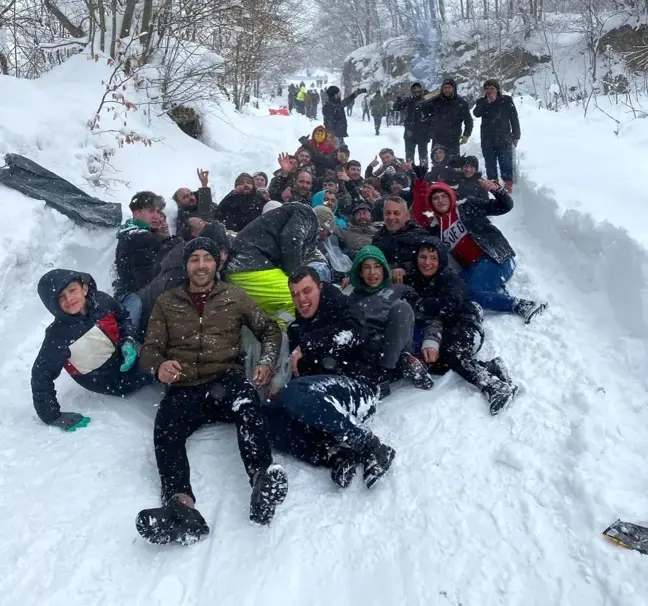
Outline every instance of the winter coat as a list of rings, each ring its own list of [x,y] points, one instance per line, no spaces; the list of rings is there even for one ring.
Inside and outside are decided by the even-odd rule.
[[[340,242],[342,248],[351,259],[354,259],[359,250],[371,244],[373,238],[379,229],[376,225],[360,226],[349,223],[341,232]]]
[[[127,340],[134,342],[135,332],[128,314],[114,298],[103,292],[97,290],[95,281],[89,274],[61,269],[50,271],[39,283],[38,292],[42,302],[55,319],[46,330],[44,340],[32,368],[31,384],[34,407],[40,419],[49,424],[59,417],[60,409],[56,396],[55,382],[63,369],[82,387],[92,392],[111,395],[121,395],[120,380],[125,373],[120,372],[123,359],[120,348]],[[73,280],[88,285],[87,304],[87,313],[71,315],[62,311],[58,302],[58,296]]]
[[[297,92],[296,95],[296,100],[301,102],[305,102],[307,90],[305,86],[301,86]]]
[[[311,207],[300,203],[288,203],[279,208],[269,211],[246,226],[234,240],[226,270],[229,273],[256,271],[279,268],[288,274],[309,262],[326,262],[317,248],[320,230],[316,215]]]
[[[455,146],[458,142],[462,135],[468,137],[472,134],[473,126],[473,121],[468,104],[463,98],[456,93],[456,83],[452,80],[448,80],[455,87],[452,97],[447,97],[442,94],[423,102],[423,107],[428,115],[430,137],[436,142],[449,144]]]
[[[393,233],[389,232],[385,226],[381,227],[377,234],[373,237],[372,244],[382,251],[392,269],[398,268],[408,270],[411,268],[411,262],[414,251],[418,250],[419,245],[421,241],[428,233],[413,221],[409,221],[400,231]]]
[[[397,98],[393,105],[393,111],[405,111],[404,128],[404,137],[407,139],[414,139],[418,141],[428,141],[429,138],[427,114],[422,106],[422,97],[409,96],[404,98]]]
[[[287,202],[298,202],[310,206],[312,198],[312,194],[310,191],[308,194],[304,195],[299,194],[294,188],[294,184],[297,172],[291,173],[286,176],[280,172],[272,179],[269,190],[271,199],[281,201],[283,200],[282,193],[286,188],[290,187],[292,192],[291,199]]]
[[[456,189],[456,197],[458,201],[465,200],[468,198],[475,198],[484,201],[489,200],[488,192],[478,183],[482,178],[482,172],[476,172],[472,177],[468,178],[461,174],[458,177]]]
[[[211,190],[208,186],[193,192],[198,203],[192,208],[186,208],[178,206],[178,212],[176,222],[176,234],[182,235],[189,218],[194,217],[198,217],[207,222],[214,220],[217,209],[216,205],[213,203]]]
[[[238,232],[255,219],[261,216],[263,207],[267,200],[260,194],[254,190],[248,194],[233,191],[223,198],[217,207],[216,218],[223,223],[228,230]]]
[[[387,103],[382,95],[377,95],[370,101],[371,115],[376,116],[384,117],[387,113]]]
[[[491,104],[485,96],[477,100],[476,105],[473,111],[474,116],[481,118],[481,139],[482,145],[495,144],[510,144],[514,140],[519,140],[521,135],[518,115],[512,97],[499,93],[496,98]]]
[[[336,172],[341,169],[340,164],[335,155],[335,151],[330,155],[323,152],[312,139],[301,138],[300,141],[302,147],[310,152],[314,169],[314,173],[317,178],[321,178],[327,170],[332,170]]]
[[[423,329],[423,348],[429,347],[439,351],[443,336],[443,331],[455,329],[461,324],[468,324],[483,336],[483,330],[481,322],[481,314],[470,298],[467,284],[457,273],[448,267],[448,253],[438,238],[430,236],[423,240],[412,260],[412,270],[405,277],[404,283],[412,287],[421,298],[413,305],[417,326]],[[439,258],[439,266],[436,274],[430,278],[424,277],[418,269],[416,259],[421,247],[433,248],[437,251]]]
[[[217,281],[207,299],[201,316],[191,299],[185,285],[171,289],[159,297],[149,321],[145,341],[140,354],[140,366],[143,370],[156,376],[160,365],[167,360],[176,360],[182,365],[182,373],[174,385],[181,386],[197,385],[211,381],[230,369],[244,370],[244,353],[242,346],[241,328],[246,325],[261,343],[262,349],[258,364],[274,368],[278,358],[281,341],[281,333],[277,324],[239,287],[219,281]]]
[[[510,195],[503,189],[493,193],[494,199],[483,200],[476,198],[470,198],[458,206],[455,191],[446,184],[437,183],[433,186],[447,193],[451,202],[451,209],[456,208],[459,218],[472,238],[485,254],[489,256],[498,263],[502,263],[515,256],[515,253],[507,240],[497,227],[492,224],[487,217],[504,215],[512,210],[514,202]],[[434,214],[430,200],[430,188],[425,181],[417,179],[414,184],[414,201],[412,212],[414,218],[421,226],[426,227],[433,236],[442,239],[440,223]]]
[[[308,150],[312,153],[312,149],[314,149],[322,154],[326,156],[331,156],[335,154],[336,149],[334,144],[329,140],[328,136],[328,132],[323,125],[320,125],[314,129],[313,128],[312,134],[310,139],[305,139],[309,144]],[[323,130],[326,135],[326,139],[322,143],[318,143],[314,138],[315,132],[318,130]],[[300,143],[304,144],[300,139]]]
[[[347,117],[344,108],[354,103],[356,96],[355,92],[342,100],[332,98],[323,104],[322,111],[325,128],[330,132],[339,137],[343,138],[348,136],[347,127]]]
[[[149,225],[143,221],[130,218],[118,229],[115,264],[116,278],[113,282],[114,295],[119,301],[127,294],[138,291],[151,281],[159,273],[161,257],[166,253],[165,246],[165,239],[153,233]]]
[[[313,318],[304,318],[297,313],[296,319],[289,325],[287,333],[291,352],[299,346],[304,357],[298,362],[299,375],[338,374],[348,376],[362,375],[372,376],[371,366],[367,364],[363,350],[363,345],[365,338],[365,325],[363,316],[352,300],[331,284],[323,283],[317,312]]]

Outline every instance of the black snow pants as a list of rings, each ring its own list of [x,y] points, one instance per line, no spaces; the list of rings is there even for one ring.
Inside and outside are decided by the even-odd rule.
[[[272,459],[267,423],[262,411],[259,397],[253,385],[247,381],[243,371],[229,370],[212,382],[194,387],[171,386],[160,404],[154,423],[154,447],[161,484],[162,503],[166,502],[176,494],[185,494],[196,500],[190,484],[190,469],[185,445],[188,437],[203,425],[215,422],[227,422],[236,424],[240,454],[251,483],[254,473],[271,465]]]
[[[405,156],[408,161],[414,162],[416,149],[418,149],[419,161],[420,165],[428,165],[428,144],[429,140],[425,137],[419,134],[420,135],[407,136],[406,134],[404,138],[405,144]]]

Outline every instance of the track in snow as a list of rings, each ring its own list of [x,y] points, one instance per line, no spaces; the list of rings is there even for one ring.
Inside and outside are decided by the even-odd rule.
[[[66,378],[58,383],[67,409],[84,411],[94,419],[88,429],[69,435],[39,425],[31,409],[29,373],[47,318],[33,292],[6,294],[2,338],[12,346],[4,349],[0,371],[4,399],[0,447],[1,593],[5,606],[31,604],[59,606],[116,605],[354,606],[358,604],[425,606],[549,606],[641,606],[647,603],[648,585],[641,556],[625,552],[601,540],[600,532],[617,516],[635,519],[648,509],[648,480],[644,471],[647,437],[644,323],[629,317],[639,293],[632,290],[632,267],[626,279],[617,277],[603,251],[607,236],[577,223],[567,226],[553,215],[549,196],[523,181],[516,189],[516,207],[509,216],[496,220],[518,252],[518,269],[509,289],[520,296],[547,298],[549,311],[528,327],[514,316],[488,316],[484,356],[502,355],[524,389],[510,410],[493,419],[482,397],[450,372],[427,394],[405,387],[383,402],[372,424],[376,433],[398,449],[392,472],[371,493],[358,481],[346,491],[336,490],[325,471],[313,469],[279,455],[290,476],[290,492],[271,529],[260,529],[247,523],[249,490],[231,426],[201,429],[188,443],[197,502],[213,531],[207,540],[193,547],[154,548],[140,540],[133,523],[138,509],[158,503],[158,481],[152,449],[152,422],[160,392],[154,388],[122,401],[85,393]],[[380,147],[391,146],[402,154],[402,128],[392,127],[376,138],[371,125],[351,120],[349,146],[365,167]],[[64,234],[54,262],[89,253],[70,244],[84,235],[77,229]],[[108,237],[94,243],[109,258],[112,242]],[[97,271],[100,287],[107,285],[107,271]],[[30,299],[23,312],[15,304],[24,298]],[[601,280],[600,269],[608,270],[610,280]],[[242,160],[240,170],[257,170]]]

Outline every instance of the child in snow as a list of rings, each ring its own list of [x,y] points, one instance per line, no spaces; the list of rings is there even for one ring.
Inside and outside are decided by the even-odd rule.
[[[90,419],[78,413],[61,411],[56,397],[55,382],[63,369],[80,385],[91,392],[119,396],[128,394],[153,381],[146,375],[140,374],[136,365],[137,354],[134,345],[135,332],[127,312],[110,295],[97,290],[94,280],[90,274],[64,269],[54,269],[42,276],[38,285],[38,293],[42,302],[55,318],[54,322],[47,328],[44,341],[32,369],[31,382],[34,406],[39,417],[45,423],[70,432],[86,426]]]
[[[495,415],[508,405],[519,389],[513,384],[501,359],[496,358],[488,362],[475,360],[474,356],[480,348],[484,337],[481,308],[470,301],[466,284],[452,269],[448,268],[447,252],[438,239],[430,236],[423,241],[414,257],[413,271],[406,276],[405,283],[413,287],[421,298],[414,306],[417,327],[422,334],[421,354],[430,371],[435,374],[442,374],[452,369],[464,379],[479,389],[489,401],[491,413]]]

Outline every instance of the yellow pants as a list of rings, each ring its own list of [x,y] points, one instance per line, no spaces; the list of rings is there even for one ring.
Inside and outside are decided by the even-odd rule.
[[[279,323],[282,330],[295,319],[295,311],[288,285],[288,279],[285,273],[280,269],[275,269],[233,273],[226,275],[227,281],[242,288],[264,311]]]

